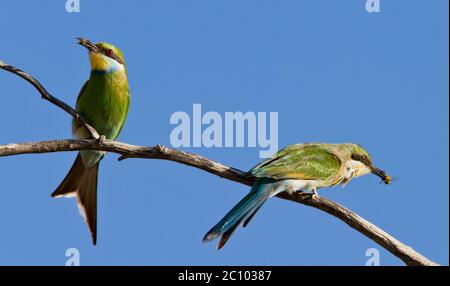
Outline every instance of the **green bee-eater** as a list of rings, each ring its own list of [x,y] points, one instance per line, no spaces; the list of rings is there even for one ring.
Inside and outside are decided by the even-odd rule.
[[[122,52],[116,47],[107,43],[92,44],[89,40],[78,38],[79,44],[88,49],[91,68],[90,76],[79,92],[76,104],[76,110],[98,133],[107,139],[114,140],[118,137],[126,119],[129,107],[130,95],[124,58]],[[98,151],[80,151],[69,172],[56,190],[52,193],[52,197],[69,197],[76,196],[79,209],[91,232],[93,244],[96,245],[97,221],[97,183],[99,162],[106,153]],[[81,139],[90,138],[89,132],[74,119],[72,123],[72,132],[75,138]]]
[[[388,185],[391,181],[391,177],[373,165],[371,158],[365,149],[356,144],[343,144],[309,143],[292,145],[281,150],[272,157],[253,167],[248,173],[257,178],[249,193],[216,224],[203,238],[204,242],[213,240],[219,236],[221,237],[216,249],[222,248],[239,225],[246,226],[265,201],[281,192],[312,191],[316,196],[318,188],[329,187],[339,184],[346,185],[352,178],[371,173],[381,177],[383,182]]]

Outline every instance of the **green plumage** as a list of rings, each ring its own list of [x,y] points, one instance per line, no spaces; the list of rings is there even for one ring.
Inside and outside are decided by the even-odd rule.
[[[124,76],[122,71],[104,72],[100,72],[92,71],[90,77],[81,90],[77,100],[76,109],[99,134],[104,135],[106,139],[115,140],[118,136],[125,122],[128,112],[130,99],[127,80],[123,80]],[[92,166],[102,157],[102,152],[94,151],[82,151],[81,154],[85,165]],[[75,137],[82,138],[89,138],[89,133],[73,119],[73,132]]]
[[[272,157],[256,165],[248,173],[257,178],[249,193],[240,201],[204,236],[203,241],[210,241],[220,236],[220,240],[216,249],[222,248],[232,235],[239,225],[247,226],[249,222],[268,199],[282,192],[311,191],[317,196],[317,188],[330,187],[340,183],[344,185],[349,182],[352,178],[372,173],[382,178],[384,184],[390,184],[391,178],[386,173],[373,165],[371,158],[365,149],[357,144],[348,143],[340,144],[318,143],[308,143],[291,145],[279,151]]]
[[[76,110],[99,134],[107,139],[115,140],[122,129],[128,113],[130,98],[127,77],[123,55],[119,49],[110,44],[104,43],[94,44],[85,39],[80,39],[79,44],[89,49],[89,56],[91,64],[91,71],[89,79],[80,90],[76,104]],[[97,187],[99,162],[103,157],[105,152],[85,150],[80,152],[70,170],[63,181],[52,195],[53,197],[68,196],[76,195],[80,210],[91,232],[93,244],[96,244],[97,217]],[[74,119],[72,123],[72,132],[74,137],[82,139],[90,137],[90,133]]]
[[[120,82],[121,78],[120,72],[104,73],[100,73],[92,72],[90,78],[85,84],[79,94],[76,105],[76,110],[96,129],[99,134],[103,135],[108,139],[113,140],[117,138],[125,122],[128,113],[130,97],[129,98],[128,82]],[[77,124],[74,120],[73,125]]]
[[[312,179],[317,180],[322,179],[326,179],[335,175],[339,170],[341,166],[340,159],[336,156],[328,145],[324,144],[299,144],[289,146],[279,151],[271,158],[260,163],[249,171],[252,174],[257,177],[263,177],[277,179]]]

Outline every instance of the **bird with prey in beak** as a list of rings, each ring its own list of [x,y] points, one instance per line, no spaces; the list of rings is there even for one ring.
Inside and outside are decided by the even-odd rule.
[[[108,43],[101,42],[95,44],[85,38],[77,38],[79,44],[87,49],[91,67],[89,79],[85,82],[80,91],[76,103],[76,110],[103,138],[115,140],[123,128],[129,109],[130,96],[125,61],[122,52],[116,47]],[[97,187],[99,163],[106,153],[101,151],[84,150],[79,152],[71,168],[65,178],[53,193],[51,197],[76,197],[79,209],[87,224],[91,233],[93,245],[97,240]],[[89,131],[74,118],[72,124],[72,132],[75,138],[80,139],[90,138]]]
[[[292,145],[278,151],[275,155],[252,168],[248,173],[257,179],[248,194],[240,201],[204,236],[203,241],[207,242],[221,236],[217,249],[222,248],[239,225],[246,227],[255,214],[268,199],[282,192],[292,193],[296,191],[310,191],[317,196],[317,189],[334,186],[338,184],[345,185],[353,178],[372,173],[380,177],[385,184],[391,184],[391,177],[374,165],[368,152],[360,145],[348,143],[342,144],[309,143]]]

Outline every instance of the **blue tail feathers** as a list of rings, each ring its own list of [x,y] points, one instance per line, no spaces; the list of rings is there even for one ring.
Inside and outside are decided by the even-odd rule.
[[[237,227],[243,222],[246,226],[260,208],[268,198],[270,198],[274,191],[273,186],[274,180],[265,178],[261,179],[258,179],[252,187],[249,193],[220,220],[204,237],[203,240],[205,242],[213,240],[219,236],[223,236],[217,246],[218,250],[224,245],[231,236]]]

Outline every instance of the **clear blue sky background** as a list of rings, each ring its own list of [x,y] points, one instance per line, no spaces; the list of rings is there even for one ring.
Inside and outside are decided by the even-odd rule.
[[[192,103],[201,103],[204,111],[226,112],[230,111],[279,112],[279,147],[301,142],[355,142],[367,147],[378,165],[400,179],[389,186],[382,185],[376,176],[366,176],[353,181],[343,189],[337,188],[322,190],[321,194],[353,210],[433,260],[443,264],[449,264],[449,216],[448,1],[381,0],[381,14],[367,14],[364,0],[340,1],[140,1],[81,1],[81,13],[68,14],[65,10],[65,1],[0,1],[0,59],[23,69],[36,76],[54,95],[73,105],[80,87],[90,74],[86,50],[75,44],[74,36],[115,43],[125,54],[132,94],[130,114],[119,140],[141,145],[170,144],[170,115],[177,111],[192,112]],[[51,199],[50,194],[64,177],[75,157],[75,152],[0,158],[0,265],[64,265],[66,248],[79,248],[83,265],[230,265],[365,265],[367,248],[376,247],[381,251],[381,265],[402,265],[401,261],[367,238],[335,218],[315,209],[278,199],[270,200],[246,229],[239,229],[221,252],[215,251],[215,243],[203,244],[201,238],[248,190],[246,186],[231,182],[201,171],[171,162],[133,159],[117,162],[117,155],[110,154],[102,162],[99,181],[98,246],[92,247],[86,226],[79,215],[74,199]],[[0,144],[71,137],[69,116],[41,99],[30,85],[14,75],[0,71]],[[259,161],[259,148],[184,148],[246,171]]]

